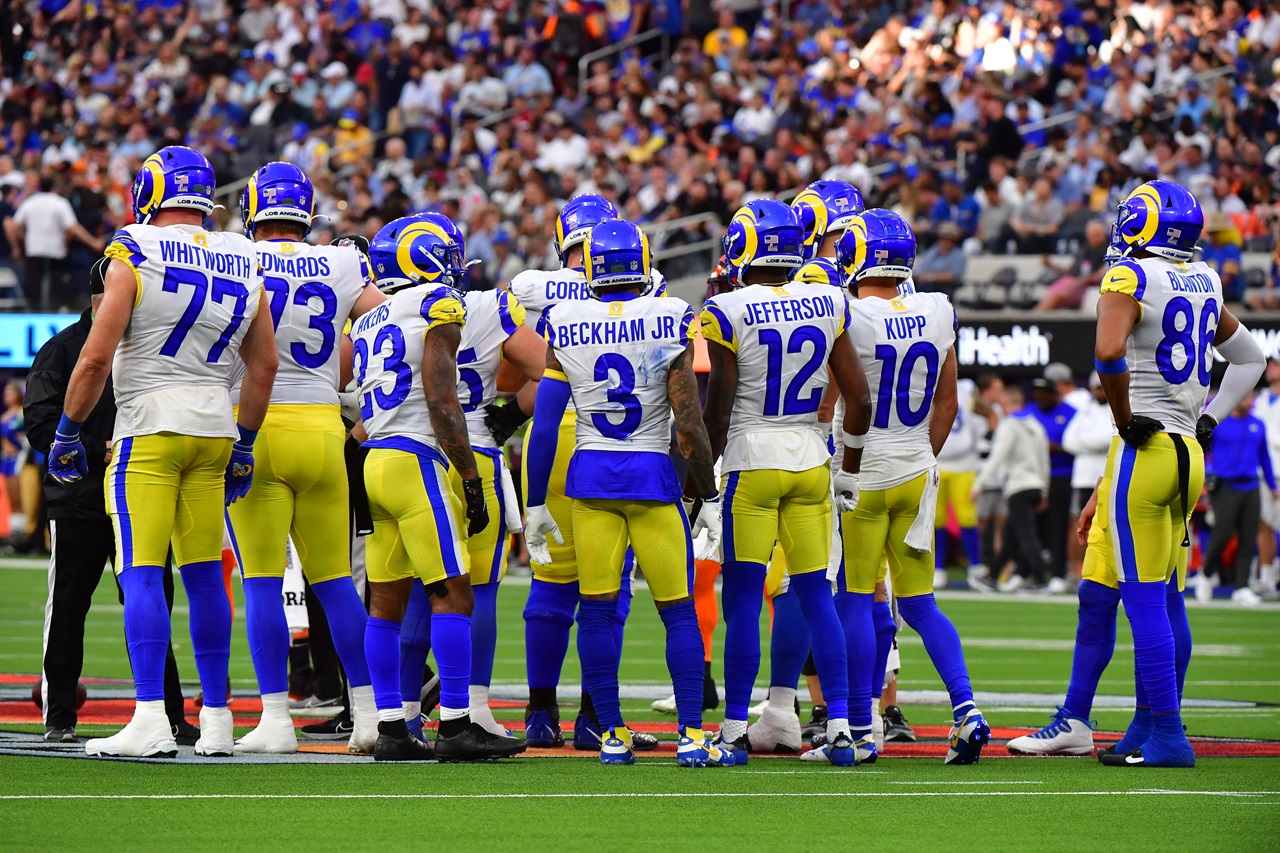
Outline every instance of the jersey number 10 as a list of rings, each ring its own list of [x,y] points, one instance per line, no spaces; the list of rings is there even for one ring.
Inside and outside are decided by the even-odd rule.
[[[896,410],[898,420],[904,427],[913,427],[923,422],[929,413],[935,392],[939,369],[939,352],[935,345],[926,341],[917,341],[905,351],[899,368],[897,348],[891,345],[877,345],[874,352],[875,358],[883,364],[879,383],[873,425],[882,429],[889,427],[891,411]],[[923,400],[918,408],[912,410],[911,403],[912,376],[916,363],[920,359],[924,360],[926,372]]]

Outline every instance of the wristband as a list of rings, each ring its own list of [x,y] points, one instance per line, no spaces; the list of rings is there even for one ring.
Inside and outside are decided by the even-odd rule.
[[[73,441],[79,437],[81,430],[82,422],[77,422],[69,418],[64,412],[61,417],[56,432],[56,437],[70,441]]]
[[[844,433],[842,438],[843,444],[847,449],[859,450],[864,448],[866,439],[866,434],[856,435],[849,433]]]
[[[238,446],[251,450],[258,435],[258,430],[250,430],[243,426],[237,424],[237,429],[240,436],[236,442]]]
[[[1094,360],[1095,369],[1099,375],[1116,375],[1125,373],[1129,370],[1126,359],[1123,356],[1117,359],[1109,361],[1103,361],[1096,358]]]

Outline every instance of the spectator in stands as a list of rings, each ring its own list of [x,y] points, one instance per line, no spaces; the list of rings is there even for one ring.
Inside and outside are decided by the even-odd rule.
[[[1084,295],[1089,289],[1098,287],[1106,268],[1105,257],[1109,239],[1108,231],[1100,220],[1092,219],[1085,227],[1085,238],[1070,263],[1058,266],[1048,254],[1041,256],[1045,267],[1060,275],[1050,286],[1041,299],[1036,310],[1045,311],[1065,308],[1080,309]]]
[[[981,210],[977,202],[970,196],[965,195],[961,180],[953,173],[947,173],[942,176],[942,191],[929,216],[929,225],[931,230],[935,230],[944,222],[954,223],[959,229],[963,240],[973,236],[977,231]]]
[[[1072,479],[1073,496],[1071,514],[1077,517],[1088,501],[1093,491],[1104,472],[1107,456],[1115,428],[1112,416],[1096,370],[1089,375],[1088,400],[1077,407],[1076,414],[1072,417],[1063,433],[1062,443],[1064,450],[1074,456]]]
[[[1241,240],[1239,232],[1227,214],[1219,212],[1209,215],[1206,219],[1202,260],[1217,272],[1221,278],[1223,297],[1228,302],[1243,301],[1245,283],[1242,266],[1242,253]]]
[[[1048,366],[1044,377],[1032,381],[1033,404],[1028,407],[1028,414],[1040,423],[1048,440],[1050,471],[1047,503],[1040,517],[1041,537],[1050,554],[1049,570],[1051,578],[1058,581],[1050,592],[1062,592],[1066,590],[1068,536],[1075,530],[1071,511],[1073,458],[1062,446],[1062,437],[1068,424],[1075,414],[1075,410],[1062,399],[1060,384],[1074,385],[1069,368],[1061,364]],[[1066,371],[1064,375],[1054,367]]]
[[[79,224],[72,206],[65,196],[56,192],[55,180],[47,173],[39,178],[38,191],[21,201],[12,217],[3,222],[14,257],[24,259],[24,292],[28,305],[38,310],[51,310],[57,306],[67,306],[83,302],[84,293],[74,292],[68,277],[68,240],[80,241],[100,255],[105,244]]]
[[[919,290],[941,292],[951,297],[963,283],[967,260],[961,245],[963,235],[960,226],[947,220],[938,227],[935,244],[924,252],[917,260],[911,277]]]
[[[1031,197],[1019,208],[1012,219],[1011,226],[1016,235],[1019,252],[1031,254],[1049,254],[1055,252],[1058,239],[1058,232],[1065,215],[1062,202],[1054,196],[1054,186],[1048,178],[1040,177],[1033,184]]]

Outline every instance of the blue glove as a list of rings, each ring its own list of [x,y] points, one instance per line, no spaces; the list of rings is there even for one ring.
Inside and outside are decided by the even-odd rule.
[[[225,474],[225,504],[229,505],[246,496],[251,487],[254,467],[253,445],[257,436],[257,431],[238,426],[239,437],[233,445],[230,459]]]
[[[49,472],[55,481],[66,484],[80,481],[87,473],[87,454],[80,437],[81,424],[73,421],[63,414],[55,434],[55,440],[50,449],[48,458]]]

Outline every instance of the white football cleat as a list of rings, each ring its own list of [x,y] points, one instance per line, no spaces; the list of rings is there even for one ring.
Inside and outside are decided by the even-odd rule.
[[[1077,717],[1068,716],[1060,706],[1051,722],[1039,731],[1012,739],[1007,744],[1008,752],[1016,754],[1046,756],[1091,756],[1094,750],[1093,731],[1088,721]]]
[[[939,569],[935,569],[934,576],[934,583],[933,585],[935,590],[946,590],[949,580],[947,570]]]
[[[1055,595],[1065,594],[1070,592],[1070,585],[1066,579],[1057,577],[1049,579],[1045,590],[1048,594]]]
[[[998,591],[1002,593],[1012,593],[1022,588],[1025,583],[1025,579],[1020,575],[1014,574],[1008,580],[1000,581],[997,585]]]
[[[170,724],[164,712],[163,701],[153,702],[139,702],[129,723],[119,732],[111,737],[90,739],[85,746],[86,754],[91,756],[161,757],[170,758],[177,755],[177,747]]]
[[[677,749],[677,766],[693,768],[734,766],[734,759],[731,751],[712,741],[702,730],[680,727]]]
[[[748,714],[749,718],[760,718],[768,706],[768,701],[767,699],[748,707]]]
[[[212,708],[206,705],[201,710],[199,719],[200,723],[201,736],[194,746],[194,750],[197,755],[216,757],[231,757],[235,752],[232,714],[228,708]]]
[[[759,719],[748,727],[747,738],[751,751],[766,754],[798,754],[801,750],[802,740],[800,720],[791,709],[784,710],[770,706],[765,708]]]
[[[1195,596],[1198,602],[1202,604],[1206,604],[1211,602],[1213,598],[1213,593],[1218,583],[1217,579],[1208,576],[1202,569],[1196,576],[1194,580]]]
[[[657,700],[651,703],[651,709],[656,712],[674,715],[678,712],[674,693],[671,696],[665,699]]]
[[[376,704],[372,686],[350,687],[352,708],[351,713],[353,729],[348,741],[348,752],[354,754],[372,754],[378,738],[378,720]],[[406,715],[406,720],[412,719]]]
[[[1247,607],[1256,607],[1263,603],[1263,599],[1256,593],[1247,587],[1240,587],[1234,591],[1231,597],[1232,602],[1238,606]]]
[[[235,742],[234,749],[235,754],[292,754],[297,752],[298,742],[295,728],[291,718],[286,711],[282,718],[279,714],[264,714],[260,719],[259,725]]]

